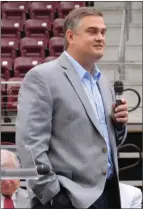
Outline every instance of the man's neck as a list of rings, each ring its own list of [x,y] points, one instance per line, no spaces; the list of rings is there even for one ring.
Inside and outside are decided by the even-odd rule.
[[[91,73],[92,73],[92,72],[94,68],[94,64],[95,62],[88,59],[87,61],[87,58],[85,59],[81,57],[76,53],[73,53],[71,50],[67,49],[66,52],[76,60],[84,69]]]

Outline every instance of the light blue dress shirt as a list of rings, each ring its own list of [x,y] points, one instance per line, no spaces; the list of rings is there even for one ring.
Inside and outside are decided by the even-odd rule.
[[[100,79],[101,73],[97,67],[96,67],[94,72],[92,74],[87,71],[71,56],[65,51],[64,52],[76,71],[80,78],[80,80],[85,91],[92,106],[97,119],[99,120],[102,135],[106,142],[108,153],[108,167],[107,178],[109,178],[112,176],[113,172],[113,168],[111,150],[109,136],[106,122],[105,117],[104,108],[102,98],[99,89],[97,85],[97,81]]]

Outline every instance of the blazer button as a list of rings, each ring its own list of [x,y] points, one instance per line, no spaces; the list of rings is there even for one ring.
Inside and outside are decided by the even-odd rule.
[[[105,169],[103,172],[102,170],[102,175],[104,175],[105,176],[107,172],[106,171]]]
[[[104,153],[108,152],[107,151],[107,148],[103,148],[102,151]]]

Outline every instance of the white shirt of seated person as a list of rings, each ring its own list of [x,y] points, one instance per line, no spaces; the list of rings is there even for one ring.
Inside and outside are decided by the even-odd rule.
[[[124,208],[142,208],[142,194],[141,190],[133,186],[121,183],[119,183],[120,190],[121,200],[121,207]]]

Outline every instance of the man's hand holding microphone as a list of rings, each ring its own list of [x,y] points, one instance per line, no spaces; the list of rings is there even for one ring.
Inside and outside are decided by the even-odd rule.
[[[128,107],[127,102],[123,97],[123,83],[120,81],[115,81],[114,86],[116,102],[116,104],[113,104],[112,107],[112,113],[111,115],[113,120],[118,128],[122,128],[123,126],[127,124],[128,120]]]

